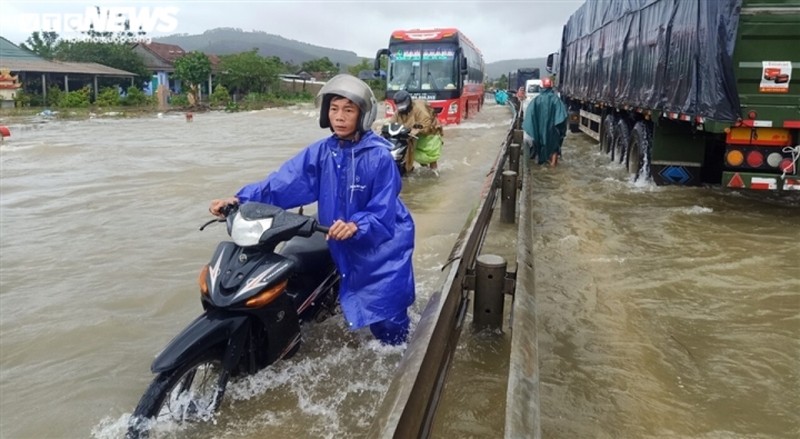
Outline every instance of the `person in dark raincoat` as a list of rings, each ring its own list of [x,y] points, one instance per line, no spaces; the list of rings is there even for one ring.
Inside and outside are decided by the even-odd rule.
[[[532,147],[530,151],[530,159],[537,158],[540,165],[546,162],[555,167],[561,152],[561,145],[566,134],[567,114],[564,104],[552,89],[552,79],[544,78],[541,85],[542,91],[528,106],[525,111],[522,130],[532,138]]]
[[[319,223],[330,226],[328,240],[330,251],[341,277],[339,296],[342,310],[350,329],[355,330],[369,325],[372,334],[384,344],[398,344],[406,341],[410,324],[407,309],[415,300],[415,286],[412,263],[415,227],[411,215],[400,198],[401,178],[389,150],[389,142],[372,132],[371,125],[376,118],[377,104],[369,86],[354,76],[342,74],[330,79],[317,95],[317,103],[320,107],[320,127],[332,129],[332,135],[308,146],[263,180],[242,187],[235,197],[213,200],[209,209],[212,214],[219,216],[222,208],[230,203],[263,202],[287,209],[317,202]]]

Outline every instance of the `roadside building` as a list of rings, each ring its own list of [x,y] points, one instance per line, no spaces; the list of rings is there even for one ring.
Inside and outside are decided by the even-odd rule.
[[[164,85],[165,93],[182,93],[181,80],[175,77],[175,61],[188,53],[178,45],[155,42],[148,43],[136,43],[131,48],[142,57],[146,68],[152,73],[152,77],[145,91],[149,95],[156,94],[160,86]],[[216,55],[206,54],[211,62],[212,70],[207,82],[201,89],[201,94],[208,94],[213,92],[213,79],[217,72],[220,60]]]
[[[48,87],[55,86],[66,92],[88,85],[92,88],[96,100],[98,92],[98,78],[106,77],[119,78],[132,85],[136,74],[97,63],[52,61],[43,58],[14,44],[6,38],[0,36],[0,70],[9,72],[10,75],[16,76],[16,80],[19,85],[14,91],[22,89],[32,93],[37,93],[40,89],[43,101],[46,97]]]

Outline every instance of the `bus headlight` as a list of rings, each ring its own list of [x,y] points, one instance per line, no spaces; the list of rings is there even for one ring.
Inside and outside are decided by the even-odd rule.
[[[458,113],[458,103],[456,102],[452,102],[454,103],[451,103],[448,109],[448,113],[449,115],[453,115]]]

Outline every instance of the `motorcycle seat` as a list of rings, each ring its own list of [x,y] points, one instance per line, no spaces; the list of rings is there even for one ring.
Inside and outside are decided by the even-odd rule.
[[[287,241],[278,253],[295,262],[297,271],[303,273],[317,272],[322,270],[331,264],[331,259],[325,235],[321,233],[315,233],[310,237],[302,237],[296,236]]]

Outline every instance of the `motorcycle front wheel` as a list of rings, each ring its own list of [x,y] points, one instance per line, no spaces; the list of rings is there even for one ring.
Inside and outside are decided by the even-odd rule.
[[[158,373],[142,397],[130,420],[126,439],[146,438],[152,427],[162,422],[182,423],[187,421],[208,420],[218,408],[223,398],[229,375],[222,367],[219,357],[201,357],[178,368]]]

